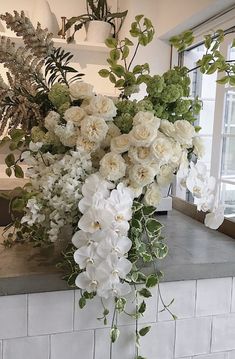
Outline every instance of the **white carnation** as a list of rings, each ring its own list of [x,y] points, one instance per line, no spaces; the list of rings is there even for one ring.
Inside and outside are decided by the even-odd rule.
[[[111,141],[111,151],[117,153],[122,153],[127,152],[130,146],[129,135],[127,134],[123,134],[117,137],[114,137]]]
[[[99,95],[95,96],[93,96],[90,101],[88,106],[84,108],[89,114],[97,116],[101,116],[107,120],[109,120],[116,116],[117,111],[116,107],[111,99],[105,96]]]
[[[107,133],[108,129],[108,127],[104,119],[96,116],[86,116],[81,122],[81,135],[85,138],[92,142],[100,143],[105,137]]]
[[[149,146],[153,141],[157,134],[157,130],[150,124],[140,124],[133,127],[129,134],[130,138],[130,143],[135,146]]]
[[[54,111],[50,111],[46,117],[44,121],[45,128],[49,131],[54,131],[55,128],[58,124],[60,119],[60,115],[56,112]]]
[[[64,116],[65,121],[69,121],[73,122],[76,126],[80,125],[81,121],[85,116],[86,114],[84,110],[80,107],[76,106],[73,106],[71,107],[65,111]]]
[[[154,181],[153,183],[149,185],[145,194],[144,199],[145,204],[156,207],[158,206],[160,202],[162,197],[160,188]]]
[[[204,142],[202,139],[203,138],[198,137],[194,137],[193,140],[192,145],[193,143],[194,148],[193,152],[195,153],[198,158],[202,158],[203,157],[205,153],[205,149]]]
[[[71,94],[72,99],[76,100],[81,99],[85,99],[90,98],[93,94],[93,86],[84,82],[75,82],[69,86],[70,96]]]
[[[125,162],[121,155],[119,154],[114,153],[110,152],[105,155],[100,162],[100,172],[103,177],[109,180],[114,181],[115,181],[125,176],[126,166]]]
[[[129,177],[131,181],[135,186],[139,187],[143,187],[148,184],[149,184],[154,181],[155,172],[153,168],[149,166],[146,166],[138,164],[133,166],[132,166],[129,171]]]
[[[173,135],[174,139],[180,143],[182,145],[184,145],[188,147],[192,145],[192,138],[195,134],[195,130],[194,128],[188,121],[184,120],[178,120],[174,123],[174,127],[175,131]]]

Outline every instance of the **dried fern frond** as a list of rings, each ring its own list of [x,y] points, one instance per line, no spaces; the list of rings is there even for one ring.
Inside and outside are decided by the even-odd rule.
[[[14,15],[7,12],[5,15],[0,15],[0,18],[6,22],[8,28],[15,32],[17,36],[22,36],[27,49],[30,49],[35,56],[40,58],[44,58],[50,55],[54,51],[53,40],[52,42],[53,34],[49,33],[47,29],[42,29],[39,23],[35,29],[29,18],[25,16],[24,11],[21,11],[21,13],[14,11]]]
[[[42,76],[39,71],[42,67],[45,60],[36,58],[26,49],[22,47],[16,48],[15,43],[8,38],[4,36],[0,36],[0,63],[4,63],[4,67],[8,68],[13,75],[17,78],[20,78],[21,80],[28,79],[31,77],[35,77],[36,72],[38,76]]]

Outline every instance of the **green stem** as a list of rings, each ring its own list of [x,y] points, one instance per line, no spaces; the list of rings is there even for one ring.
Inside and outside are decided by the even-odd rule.
[[[114,307],[113,318],[112,316],[111,330],[114,326],[114,325],[116,314],[116,307]],[[111,337],[110,340],[110,359],[112,359],[112,355],[113,351],[112,348],[113,350],[113,343]]]
[[[140,43],[139,41],[136,47],[132,58],[130,62],[128,67],[128,71],[129,71],[132,64],[134,60],[137,53],[138,49],[140,45]]]

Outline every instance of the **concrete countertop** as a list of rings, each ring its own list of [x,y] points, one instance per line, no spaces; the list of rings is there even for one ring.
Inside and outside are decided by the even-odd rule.
[[[235,276],[235,240],[221,233],[207,229],[204,225],[186,216],[175,210],[165,215],[159,216],[159,221],[165,225],[163,233],[167,238],[167,242],[169,247],[169,255],[161,261],[157,261],[157,267],[164,272],[164,281],[172,281],[209,278],[214,278]],[[60,248],[53,248],[47,249],[33,248],[31,244],[17,244],[13,248],[9,249],[0,248],[0,295],[6,295],[49,291],[62,290],[68,289],[66,282],[61,279],[63,273],[56,268],[56,264],[60,259]]]

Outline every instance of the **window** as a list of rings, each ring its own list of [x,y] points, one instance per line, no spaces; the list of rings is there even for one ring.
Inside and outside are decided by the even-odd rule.
[[[205,143],[206,151],[203,161],[207,164],[208,172],[217,179],[219,187],[219,197],[225,208],[225,216],[235,222],[235,88],[227,86],[220,85],[216,83],[216,79],[221,77],[221,74],[206,75],[201,73],[196,66],[197,60],[202,57],[206,49],[202,43],[185,51],[183,55],[183,64],[190,69],[191,87],[191,97],[199,96],[203,103],[203,108],[197,120],[197,124],[202,127],[200,134]],[[235,49],[231,47],[232,38],[235,38],[235,33],[226,35],[224,43],[221,45],[220,50],[225,57],[229,60],[235,60]],[[192,198],[186,194],[179,195],[192,202]]]

